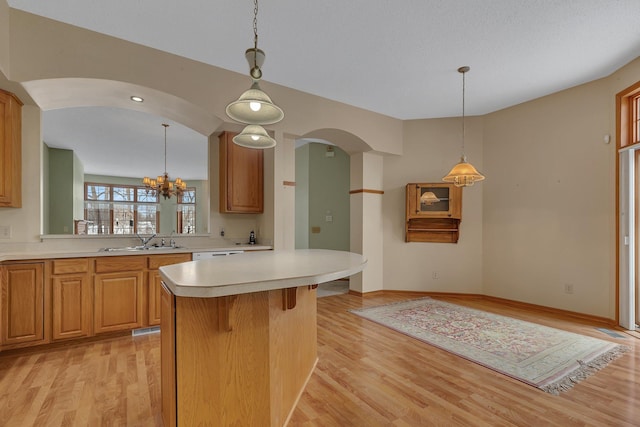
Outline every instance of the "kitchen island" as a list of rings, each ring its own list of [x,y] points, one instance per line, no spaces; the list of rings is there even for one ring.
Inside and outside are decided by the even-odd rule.
[[[310,249],[306,250],[255,252],[161,267],[160,272],[163,282],[161,317],[161,344],[162,414],[165,426],[282,426],[286,424],[317,362],[316,284],[349,276],[362,271],[366,263],[365,256],[349,252]]]

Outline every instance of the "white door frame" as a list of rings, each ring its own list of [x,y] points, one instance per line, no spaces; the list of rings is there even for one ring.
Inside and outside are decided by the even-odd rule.
[[[619,270],[619,325],[628,330],[635,330],[636,320],[635,305],[636,262],[635,197],[636,187],[635,155],[635,151],[632,147],[619,150],[620,161],[619,166]]]

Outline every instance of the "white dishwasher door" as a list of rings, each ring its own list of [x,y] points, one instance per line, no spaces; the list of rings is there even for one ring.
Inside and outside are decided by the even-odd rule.
[[[228,250],[226,251],[215,251],[201,252],[197,252],[193,253],[193,260],[195,261],[199,260],[208,259],[220,256],[226,256],[230,255],[243,253],[245,251],[239,250]]]

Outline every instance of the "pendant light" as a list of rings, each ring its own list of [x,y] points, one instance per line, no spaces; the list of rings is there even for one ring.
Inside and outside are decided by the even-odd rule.
[[[462,74],[462,82],[463,80],[462,91],[462,152],[460,162],[456,164],[446,176],[441,179],[445,182],[450,182],[459,187],[472,186],[477,181],[481,181],[486,178],[479,172],[478,172],[472,164],[468,163],[464,152],[465,132],[465,75],[471,68],[467,66],[463,66],[458,69],[458,72]]]
[[[274,147],[276,143],[275,139],[271,138],[263,127],[258,125],[247,125],[241,133],[233,137],[233,142],[237,145],[249,148],[257,148],[264,149]]]
[[[159,175],[156,179],[151,179],[148,177],[143,177],[143,184],[147,191],[152,191],[162,195],[166,199],[170,198],[173,194],[178,197],[186,190],[187,184],[180,178],[175,178],[175,183],[170,181],[166,166],[167,162],[167,129],[170,125],[163,123],[164,131],[164,157],[165,171],[163,175]]]
[[[247,91],[243,92],[239,98],[226,107],[226,113],[231,119],[241,123],[247,124],[242,133],[233,138],[234,143],[249,148],[272,148],[276,143],[261,125],[274,124],[284,119],[284,113],[281,108],[274,104],[268,95],[260,89],[259,82],[262,76],[261,66],[264,62],[265,56],[264,52],[258,48],[257,16],[258,10],[258,0],[254,0],[254,18],[253,22],[254,38],[254,47],[246,50],[245,55],[250,67],[250,75],[253,81],[252,85]]]

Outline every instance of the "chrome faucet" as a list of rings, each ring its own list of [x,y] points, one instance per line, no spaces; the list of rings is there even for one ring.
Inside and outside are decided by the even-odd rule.
[[[147,245],[157,234],[155,233],[151,236],[147,238],[145,238],[141,237],[137,232],[136,235],[141,241],[143,248],[147,249]]]

